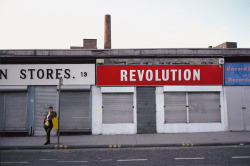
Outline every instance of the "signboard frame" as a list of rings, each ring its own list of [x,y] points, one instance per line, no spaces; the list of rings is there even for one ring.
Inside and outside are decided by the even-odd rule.
[[[97,86],[144,86],[177,85],[224,85],[224,65],[97,65]],[[167,74],[169,77],[167,80]]]
[[[250,63],[246,63],[240,62],[241,63],[236,62],[238,63],[225,63],[224,70],[224,75],[225,81],[224,79],[225,86],[250,86]]]
[[[14,64],[0,64],[0,85],[58,85],[59,78],[63,78],[64,85],[96,85],[96,64]]]

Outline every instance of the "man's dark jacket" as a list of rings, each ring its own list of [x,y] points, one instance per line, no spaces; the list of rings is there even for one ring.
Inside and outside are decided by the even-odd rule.
[[[49,116],[49,118],[48,116],[50,126],[54,125],[52,123],[52,119],[56,117],[57,115],[58,114],[54,111],[52,111]],[[44,124],[45,126],[45,122],[49,113],[50,112],[48,112],[45,117],[44,122]]]

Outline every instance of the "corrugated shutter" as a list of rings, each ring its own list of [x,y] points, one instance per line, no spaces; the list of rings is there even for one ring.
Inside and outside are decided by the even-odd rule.
[[[113,124],[116,123],[133,123],[133,93],[122,93],[118,94],[114,93],[104,93],[102,94],[103,98],[103,115],[102,113],[103,119],[103,123]]]
[[[4,101],[4,93],[1,93],[0,91],[0,130],[3,130],[4,126],[4,115],[5,117],[4,112],[4,104],[5,106]]]
[[[188,93],[189,113],[189,122],[192,123],[206,123],[217,122],[221,122],[220,103],[220,93],[218,92],[212,92],[194,93],[190,93],[192,92]]]
[[[137,133],[156,133],[156,104],[155,91],[155,87],[137,87]]]
[[[60,109],[60,129],[65,130],[73,130],[88,129],[92,128],[90,126],[90,93],[89,91],[79,92],[73,91],[75,92],[69,91],[64,91],[60,93],[62,94],[61,95],[60,104],[61,102]]]
[[[187,116],[186,99],[186,93],[184,93],[167,92],[165,93],[164,94],[165,115],[165,123],[187,123]]]
[[[45,131],[44,130],[43,121],[48,111],[49,106],[53,106],[54,111],[58,112],[57,111],[56,102],[57,104],[57,91],[56,86],[36,86],[35,89],[35,107],[34,130],[34,134],[35,136],[42,135],[46,135]],[[55,131],[53,129],[51,135],[55,135]]]
[[[5,119],[4,130],[26,130],[27,128],[27,93],[25,92],[18,92],[14,93],[5,93]]]

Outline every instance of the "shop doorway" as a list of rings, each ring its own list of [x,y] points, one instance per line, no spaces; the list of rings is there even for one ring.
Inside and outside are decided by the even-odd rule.
[[[154,87],[137,87],[137,133],[156,133],[156,105],[155,92],[156,88]]]
[[[228,118],[229,130],[232,131],[250,131],[250,120],[249,122],[250,116],[250,91],[250,87],[248,86],[226,86],[227,105],[228,113]]]

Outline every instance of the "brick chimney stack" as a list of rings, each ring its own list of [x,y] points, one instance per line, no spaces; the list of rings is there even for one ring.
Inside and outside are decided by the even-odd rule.
[[[111,16],[109,15],[105,15],[105,20],[104,35],[104,49],[111,49]]]
[[[214,47],[215,48],[237,48],[237,42],[225,42],[219,45]]]

